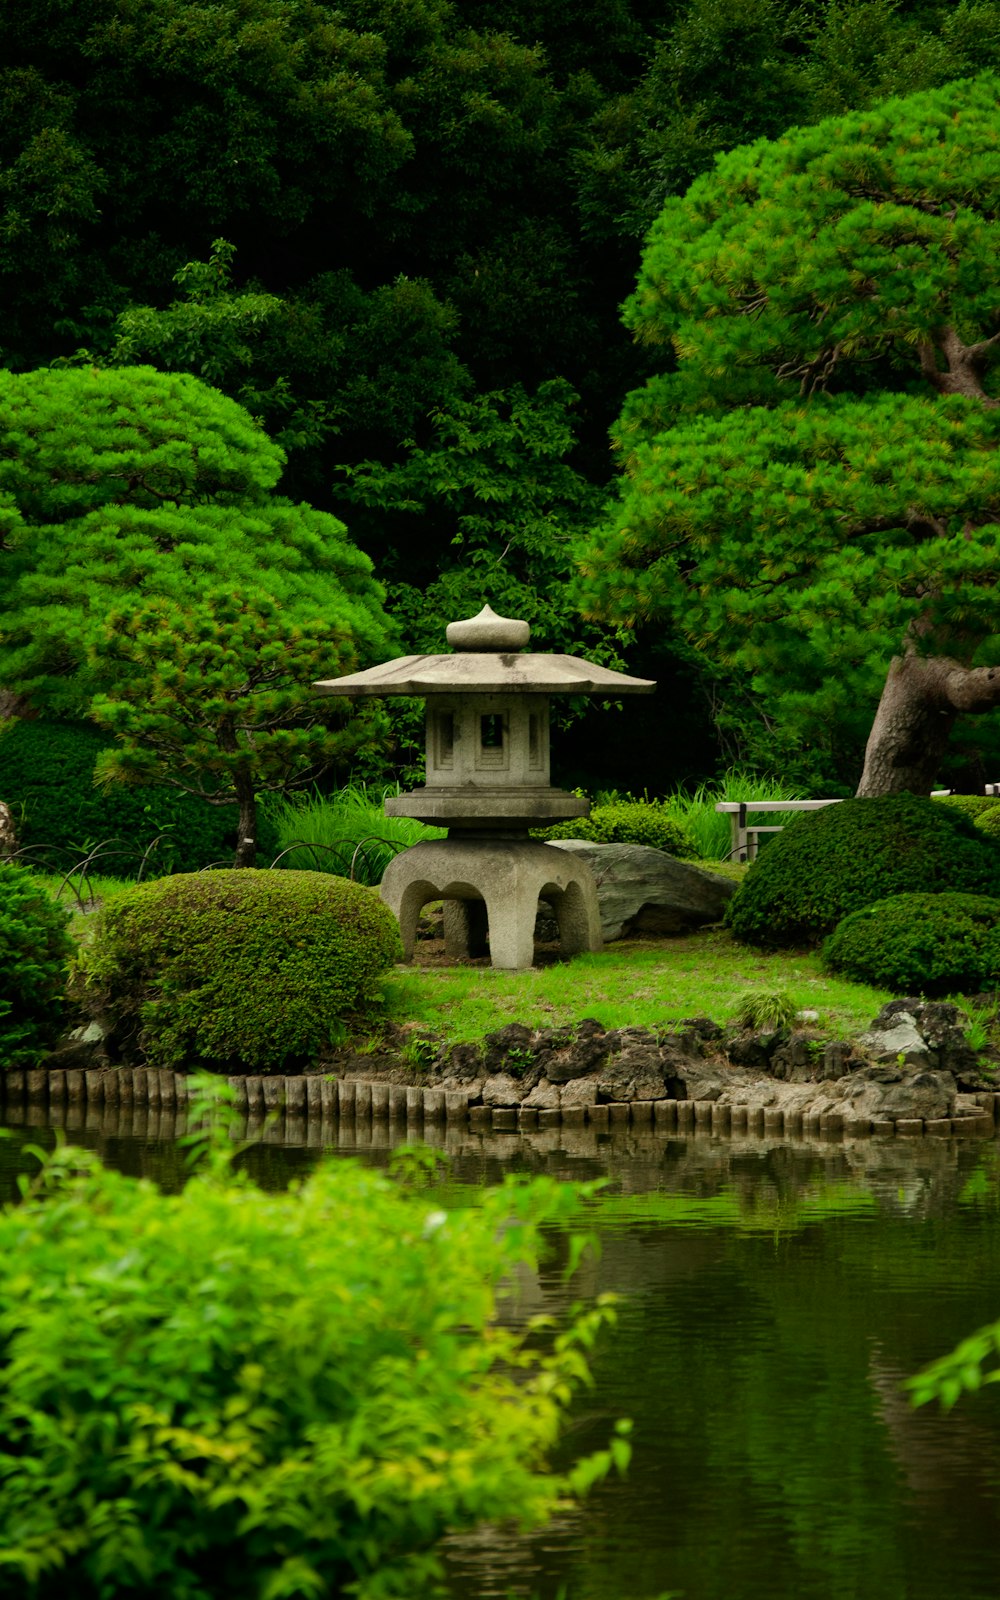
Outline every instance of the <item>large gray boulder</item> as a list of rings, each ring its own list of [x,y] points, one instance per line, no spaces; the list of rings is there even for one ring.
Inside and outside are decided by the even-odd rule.
[[[596,880],[602,933],[605,942],[641,934],[677,934],[721,920],[727,903],[737,888],[732,881],[678,859],[650,846],[596,843],[580,840],[558,840],[551,843],[583,858]]]

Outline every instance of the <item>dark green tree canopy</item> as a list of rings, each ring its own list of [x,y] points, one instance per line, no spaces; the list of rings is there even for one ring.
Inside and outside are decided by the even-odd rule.
[[[668,202],[650,234],[637,290],[627,306],[626,319],[640,340],[673,347],[679,371],[659,380],[626,413],[626,427],[655,430],[679,410],[775,403],[822,388],[860,391],[920,384],[985,400],[983,376],[1000,342],[997,326],[1000,226],[1000,79],[986,74],[968,82],[825,122],[729,153],[682,198]]]

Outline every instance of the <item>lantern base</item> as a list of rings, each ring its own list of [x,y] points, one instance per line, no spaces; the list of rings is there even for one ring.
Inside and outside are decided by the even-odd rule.
[[[457,838],[419,843],[396,856],[385,872],[380,895],[399,920],[405,960],[412,960],[418,919],[424,903],[443,900],[448,953],[457,957],[477,953],[477,941],[487,932],[492,966],[507,970],[531,967],[534,953],[534,929],[539,899],[549,903],[558,923],[562,953],[569,955],[603,948],[596,884],[588,866],[565,851],[533,840]]]

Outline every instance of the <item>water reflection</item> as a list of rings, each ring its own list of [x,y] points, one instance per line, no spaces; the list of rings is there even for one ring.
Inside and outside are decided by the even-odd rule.
[[[418,1136],[448,1154],[451,1197],[515,1170],[606,1182],[591,1211],[602,1247],[570,1289],[563,1280],[558,1252],[543,1272],[521,1282],[520,1316],[565,1305],[569,1296],[612,1289],[620,1296],[618,1327],[594,1359],[594,1388],[580,1397],[565,1448],[567,1458],[604,1444],[613,1418],[635,1418],[633,1469],[536,1536],[493,1527],[448,1544],[453,1600],[557,1600],[648,1600],[669,1590],[694,1600],[982,1600],[996,1594],[995,1551],[1000,1535],[1000,1385],[959,1406],[951,1416],[911,1410],[900,1387],[904,1378],[1000,1311],[1000,1206],[995,1142],[787,1140],[559,1128],[522,1135],[481,1134],[453,1124],[434,1127],[295,1119],[242,1119],[233,1135],[253,1145],[239,1158],[265,1186],[276,1187],[305,1172],[325,1151],[386,1165],[395,1145]],[[183,1112],[107,1108],[87,1115],[67,1108],[60,1124],[110,1163],[173,1188],[184,1181]],[[25,1163],[22,1145],[56,1138],[50,1116],[26,1108],[0,1152],[6,1186]]]

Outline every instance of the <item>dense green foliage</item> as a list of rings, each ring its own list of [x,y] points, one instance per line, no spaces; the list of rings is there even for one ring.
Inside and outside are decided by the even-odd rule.
[[[469,588],[481,563],[526,595],[525,614],[545,610],[544,576],[565,561],[564,535],[585,515],[589,488],[610,475],[604,434],[624,395],[661,364],[658,354],[628,343],[617,310],[633,284],[640,242],[662,207],[732,146],[1000,65],[1000,6],[993,0],[929,5],[913,0],[613,0],[610,4],[481,0],[349,0],[334,12],[319,0],[251,0],[213,10],[191,0],[26,0],[0,17],[0,360],[18,370],[55,360],[125,363],[199,375],[247,407],[287,451],[286,491],[343,513],[342,467],[363,469],[352,481],[351,530],[390,580],[406,588],[406,625],[426,634],[454,587]],[[576,487],[532,523],[557,541],[543,557],[518,538],[505,553],[503,507],[479,501],[490,536],[473,561],[469,545],[454,546],[448,454],[468,514],[488,475],[468,471],[447,441],[478,433],[485,462],[514,410],[548,414],[553,383],[580,396],[556,459]],[[386,514],[383,472],[406,471],[425,515]],[[513,510],[540,468],[529,450],[519,450],[503,498]],[[712,702],[748,742],[740,692],[722,680]],[[653,783],[677,782],[693,764],[665,740]],[[425,618],[418,601],[428,571],[435,586]],[[570,627],[570,609],[559,593],[559,620]],[[655,649],[670,648],[657,626]]]
[[[672,816],[667,802],[636,800],[617,800],[611,803],[595,805],[588,817],[568,820],[538,833],[538,837],[546,839],[564,839],[577,838],[599,843],[632,844],[650,846],[680,858],[696,858],[700,852],[688,829]]]
[[[347,541],[343,527],[330,517],[272,494],[284,457],[243,409],[194,378],[139,368],[118,371],[62,370],[0,376],[0,501],[4,510],[0,597],[0,673],[6,688],[30,694],[35,706],[79,713],[102,683],[99,659],[86,659],[110,612],[149,599],[185,606],[223,585],[265,589],[291,623],[321,614],[328,620],[330,670],[349,670],[360,652],[383,648],[385,625],[369,561]]]
[[[905,993],[936,995],[958,992],[968,993],[995,986],[1000,976],[1000,898],[946,892],[934,893],[905,893],[882,898],[847,915],[822,944],[823,963],[851,978]]]
[[[543,1523],[566,1492],[584,1488],[629,1453],[624,1438],[561,1474],[543,1470],[571,1390],[586,1377],[585,1352],[606,1314],[599,1309],[578,1315],[542,1352],[529,1331],[509,1331],[500,1314],[517,1272],[537,1267],[543,1226],[563,1225],[575,1211],[575,1193],[552,1182],[511,1183],[485,1194],[480,1205],[445,1213],[372,1171],[332,1161],[285,1194],[265,1194],[237,1177],[195,1176],[177,1196],[103,1168],[84,1151],[57,1156],[20,1205],[0,1213],[0,1507],[7,1578],[27,1600],[115,1600],[140,1593],[178,1600],[289,1600],[349,1593],[361,1600],[430,1597],[441,1571],[435,1544],[444,1533],[500,1518]]]
[[[35,1066],[40,1050],[56,1038],[64,1007],[68,961],[73,945],[66,931],[67,913],[40,888],[28,871],[9,864],[0,864],[0,1067]]]
[[[332,620],[318,610],[290,612],[264,591],[242,587],[235,595],[225,588],[206,592],[195,602],[182,605],[157,599],[131,610],[112,613],[88,652],[107,688],[90,702],[90,716],[118,742],[98,759],[98,775],[105,781],[159,780],[217,807],[239,808],[236,864],[254,866],[260,844],[257,796],[306,786],[358,749],[377,744],[384,719],[379,706],[336,727],[328,703],[309,693],[310,684],[330,671]]]
[[[316,793],[291,797],[272,805],[267,816],[276,833],[276,853],[288,851],[280,865],[285,868],[326,872],[339,876],[351,876],[358,882],[371,885],[380,883],[387,865],[399,851],[425,839],[442,838],[447,832],[405,817],[387,817],[382,807],[385,797],[399,792],[398,786],[370,787],[358,782],[326,795]]]
[[[553,379],[531,396],[518,386],[431,413],[432,437],[422,446],[414,439],[404,440],[405,456],[392,466],[370,460],[345,468],[345,495],[353,505],[373,513],[379,522],[380,574],[389,579],[392,611],[414,651],[440,651],[448,622],[478,612],[485,598],[500,614],[526,619],[533,629],[533,648],[572,653],[583,650],[613,666],[621,664],[603,631],[583,623],[568,597],[573,545],[592,524],[601,506],[601,492],[566,460],[574,446],[572,408],[577,397],[567,384]],[[449,552],[442,572],[441,551]]]
[[[28,860],[66,869],[85,858],[95,847],[106,845],[101,854],[103,869],[125,877],[136,874],[146,849],[151,849],[147,873],[188,872],[230,860],[235,848],[235,820],[232,810],[214,807],[166,785],[116,785],[102,788],[95,785],[95,763],[110,748],[107,737],[84,725],[27,719],[0,725],[0,795],[14,808],[20,843],[30,849]],[[265,852],[274,844],[274,833],[264,816],[262,846]]]
[[[989,896],[1000,894],[1000,846],[983,836],[968,818],[933,801],[909,795],[847,800],[795,817],[750,866],[745,879],[727,908],[726,922],[738,939],[752,945],[777,947],[816,944],[848,914],[892,895],[953,891]]]
[[[318,872],[257,872],[246,869],[170,877],[125,891],[97,915],[93,937],[82,956],[86,999],[113,1022],[117,1049],[127,1060],[174,1066],[202,1063],[234,1071],[299,1069],[343,1033],[345,1018],[371,1007],[379,978],[400,954],[398,927],[390,912],[370,889]]]
[[[866,735],[894,661],[904,663],[914,719],[871,751],[874,788],[929,790],[955,718],[994,706],[1000,680],[987,672],[997,658],[1000,482],[994,467],[999,412],[988,402],[1000,254],[996,113],[1000,79],[983,76],[736,149],[665,208],[652,232],[628,319],[666,369],[629,398],[617,430],[627,470],[618,503],[585,552],[582,599],[591,613],[630,624],[643,619],[678,627],[696,648],[736,670],[767,713],[773,764],[809,769],[799,750],[820,750],[832,775],[856,772]]]
[[[0,502],[6,514],[6,538],[0,550],[0,680],[38,709],[94,717],[115,735],[121,750],[101,761],[101,778],[173,784],[216,804],[240,805],[240,864],[253,864],[256,794],[306,782],[364,742],[377,742],[377,718],[348,719],[310,696],[313,678],[345,672],[387,649],[386,622],[369,560],[347,540],[343,526],[330,516],[272,494],[284,457],[242,408],[192,377],[137,369],[0,374]]]

